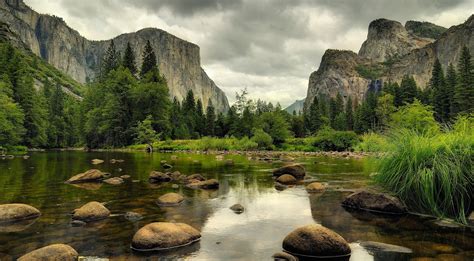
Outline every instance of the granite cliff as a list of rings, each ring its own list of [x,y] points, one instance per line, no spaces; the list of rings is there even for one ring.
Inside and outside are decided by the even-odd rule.
[[[437,57],[445,70],[450,63],[457,64],[462,47],[467,46],[474,54],[474,14],[465,23],[447,29],[425,22],[408,21],[403,27],[400,22],[383,19],[378,19],[370,23],[367,39],[362,45],[358,54],[351,51],[339,50],[327,50],[323,56],[319,69],[310,75],[305,106],[309,106],[316,95],[328,95],[334,98],[338,92],[346,99],[351,96],[354,101],[361,103],[369,85],[373,80],[390,81],[399,83],[404,75],[412,75],[420,88],[426,88],[431,77],[431,70]]]
[[[123,34],[107,41],[94,41],[86,39],[73,29],[68,26],[61,18],[55,16],[40,14],[34,11],[21,0],[0,0],[0,22],[7,24],[12,32],[33,52],[61,71],[69,75],[78,82],[85,83],[94,78],[98,70],[102,58],[112,39],[113,40],[118,50],[124,50],[128,41],[131,45],[137,58],[137,65],[141,65],[141,54],[148,39],[151,43],[157,55],[159,69],[167,79],[171,97],[177,97],[180,101],[185,96],[188,90],[192,90],[196,98],[201,99],[205,107],[211,101],[218,111],[225,111],[230,107],[225,95],[208,76],[201,66],[200,61],[200,51],[199,46],[176,37],[160,29],[148,28],[132,33]]]

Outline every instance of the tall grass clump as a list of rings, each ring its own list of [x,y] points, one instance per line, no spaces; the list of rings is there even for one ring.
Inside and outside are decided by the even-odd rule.
[[[381,161],[379,167],[379,173],[376,177],[376,181],[384,187],[394,193],[414,211],[433,215],[439,217],[453,218],[459,222],[466,223],[467,217],[474,208],[473,196],[474,192],[474,174],[472,168],[474,153],[474,137],[472,117],[461,117],[454,126],[444,132],[439,132],[435,134],[424,133],[411,129],[401,129],[393,132],[390,141],[389,152]]]

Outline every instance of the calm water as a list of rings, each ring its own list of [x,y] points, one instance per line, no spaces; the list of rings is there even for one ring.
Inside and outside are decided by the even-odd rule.
[[[217,161],[214,155],[180,154],[110,153],[61,152],[32,153],[29,159],[17,158],[9,160],[0,160],[0,203],[27,203],[41,210],[42,216],[33,223],[9,228],[0,227],[0,260],[9,260],[40,247],[54,243],[65,243],[74,247],[81,256],[108,258],[112,260],[158,260],[162,258],[200,260],[270,260],[273,253],[280,251],[283,238],[291,231],[301,225],[319,223],[338,232],[350,243],[353,250],[351,261],[390,260],[409,260],[415,257],[435,257],[441,260],[474,260],[474,232],[469,228],[446,228],[437,226],[430,220],[412,216],[394,217],[381,217],[365,213],[349,212],[340,206],[340,202],[351,190],[367,186],[373,167],[369,160],[337,159],[314,157],[298,158],[296,161],[304,164],[310,178],[328,183],[329,188],[325,193],[309,195],[301,185],[282,191],[275,190],[270,170],[285,163],[278,161],[266,162],[247,159],[247,156],[229,155],[225,159],[233,159],[235,164],[229,166],[223,161]],[[153,221],[170,221],[190,224],[201,231],[202,238],[200,242],[176,251],[143,255],[130,250],[131,237],[139,228]],[[209,178],[217,178],[221,184],[220,189],[215,191],[193,190],[182,187],[173,190],[171,184],[153,185],[147,182],[150,170],[161,170],[160,163],[164,159],[184,174],[200,173]],[[106,220],[90,224],[84,227],[71,227],[70,211],[90,201],[104,202],[114,215]],[[98,184],[94,186],[75,186],[62,183],[71,176],[92,168],[97,168],[117,176],[128,174],[132,177],[120,185]],[[181,193],[187,197],[185,203],[176,207],[159,207],[154,203],[160,195],[172,191]],[[374,241],[402,246],[412,249],[413,253],[409,254],[364,248],[364,241]],[[122,215],[128,211],[139,212],[145,217],[135,222],[127,221]],[[233,213],[228,207],[238,202],[246,207],[245,212],[239,215]],[[105,159],[105,163],[93,166],[89,161],[95,158]],[[124,159],[123,163],[110,164],[109,159]],[[178,156],[178,160],[171,160],[172,155]]]

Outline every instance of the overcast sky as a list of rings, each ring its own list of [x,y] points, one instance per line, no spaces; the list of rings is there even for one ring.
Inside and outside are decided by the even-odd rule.
[[[201,48],[202,65],[211,78],[226,92],[230,102],[234,101],[235,92],[247,87],[251,97],[279,103],[285,106],[306,96],[309,74],[318,68],[323,53],[327,48],[346,49],[357,51],[366,37],[369,22],[381,17],[399,21],[403,23],[408,20],[428,21],[447,27],[464,22],[474,11],[474,0],[293,0],[79,0],[24,0],[27,4],[40,13],[47,13],[62,17],[73,28],[87,38],[94,40],[110,39],[122,33],[133,32],[145,27],[154,27],[162,29],[183,39],[198,44]]]

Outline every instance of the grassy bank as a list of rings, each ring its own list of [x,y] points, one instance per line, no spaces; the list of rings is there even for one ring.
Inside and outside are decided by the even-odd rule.
[[[376,177],[376,181],[382,186],[395,194],[409,206],[412,210],[433,215],[439,217],[453,218],[459,222],[466,223],[466,217],[473,211],[474,177],[472,168],[474,156],[474,126],[472,118],[463,117],[454,126],[442,132],[432,133],[425,133],[407,129],[396,130],[383,141],[378,140],[377,144],[386,144],[385,149],[388,153],[380,162],[379,173]]]

